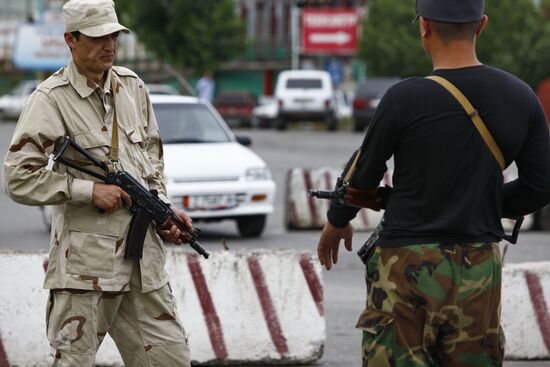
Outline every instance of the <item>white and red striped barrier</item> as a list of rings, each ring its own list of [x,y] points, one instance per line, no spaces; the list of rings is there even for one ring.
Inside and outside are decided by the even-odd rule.
[[[286,192],[286,226],[290,229],[318,229],[323,227],[326,222],[326,213],[331,202],[327,200],[307,197],[310,190],[325,190],[332,191],[339,176],[342,170],[326,167],[313,169],[301,168],[294,168],[288,171],[287,175]],[[373,230],[378,224],[383,215],[383,211],[376,212],[368,209],[361,209],[357,215],[351,222],[352,227],[356,230],[360,231],[365,230]],[[532,228],[534,221],[533,215],[527,215],[524,219],[521,229],[526,230]],[[511,231],[516,221],[508,219],[502,219],[503,228],[507,231]],[[392,172],[386,172],[380,185],[387,185],[392,186]],[[507,171],[504,173],[505,181],[509,181],[516,178],[513,172]]]
[[[325,339],[325,326],[321,269],[317,261],[313,261],[310,254],[291,251],[256,251],[251,254],[231,251],[214,252],[209,260],[205,260],[195,255],[172,249],[167,256],[167,270],[171,276],[170,283],[177,302],[180,315],[189,337],[193,361],[200,364],[216,361],[226,365],[238,365],[255,363],[282,364],[309,363],[321,357]],[[45,319],[44,315],[48,292],[42,288],[46,254],[30,254],[0,253],[0,367],[19,366],[48,366],[50,350],[45,333]],[[107,337],[99,350],[96,364],[106,366],[122,366],[122,361],[111,338]]]
[[[550,262],[509,264],[504,267],[502,282],[502,309],[501,320],[506,336],[506,355],[508,359],[550,359]]]

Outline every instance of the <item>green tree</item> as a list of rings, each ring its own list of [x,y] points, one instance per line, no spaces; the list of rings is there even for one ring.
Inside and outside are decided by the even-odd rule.
[[[499,0],[487,0],[485,12],[489,16],[489,21],[484,31],[478,41],[478,56],[481,61],[489,65],[498,67],[517,75],[534,87],[546,76],[550,76],[550,35],[549,18],[550,14],[544,15],[542,6],[537,6],[535,1]]]
[[[243,31],[243,26],[235,11],[235,1],[229,0],[117,0],[117,7],[122,19],[135,33],[148,50],[169,64],[197,72],[217,69],[220,63],[227,61],[242,52],[244,46]]]
[[[489,23],[477,42],[478,57],[485,64],[501,68],[518,76],[534,87],[544,78],[550,76],[550,0],[534,1],[500,0],[486,0],[485,12],[489,17]],[[394,75],[403,77],[427,74],[431,69],[431,62],[421,46],[418,24],[411,24],[414,14],[414,1],[372,0],[368,16],[363,23],[363,34],[360,55],[367,61],[369,74],[389,76]]]
[[[404,77],[427,74],[431,69],[431,63],[421,45],[419,28],[418,24],[411,24],[414,17],[414,2],[408,1],[382,0],[372,0],[363,24],[363,32],[361,42],[360,57],[367,62],[368,76],[397,76]]]

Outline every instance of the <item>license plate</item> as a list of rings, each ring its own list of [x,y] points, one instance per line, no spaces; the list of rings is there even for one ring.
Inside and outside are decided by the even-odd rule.
[[[185,196],[183,198],[183,207],[188,210],[194,210],[198,211],[203,210],[218,210],[232,208],[238,206],[237,196],[230,194],[215,194],[209,195]]]

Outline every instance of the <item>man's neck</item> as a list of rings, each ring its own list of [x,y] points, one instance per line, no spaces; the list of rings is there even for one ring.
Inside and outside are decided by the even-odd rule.
[[[476,58],[475,45],[469,44],[455,44],[451,47],[438,47],[431,52],[432,61],[434,70],[441,69],[448,69],[468,67],[481,65],[481,62]]]
[[[107,72],[104,71],[100,72],[95,72],[88,70],[85,69],[81,67],[75,61],[75,64],[79,73],[83,75],[87,80],[94,83],[99,86],[103,87],[104,84],[107,76]]]

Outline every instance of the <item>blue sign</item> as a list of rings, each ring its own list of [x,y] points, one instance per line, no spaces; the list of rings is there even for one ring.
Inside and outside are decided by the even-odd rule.
[[[61,22],[46,22],[42,23],[28,24],[23,23],[18,27],[16,36],[12,61],[17,68],[22,69],[41,71],[54,71],[67,64],[70,57],[70,51],[64,39],[64,24]]]
[[[344,67],[342,61],[338,59],[330,59],[324,62],[324,68],[331,76],[332,81],[334,86],[338,86],[340,84],[344,81]]]

